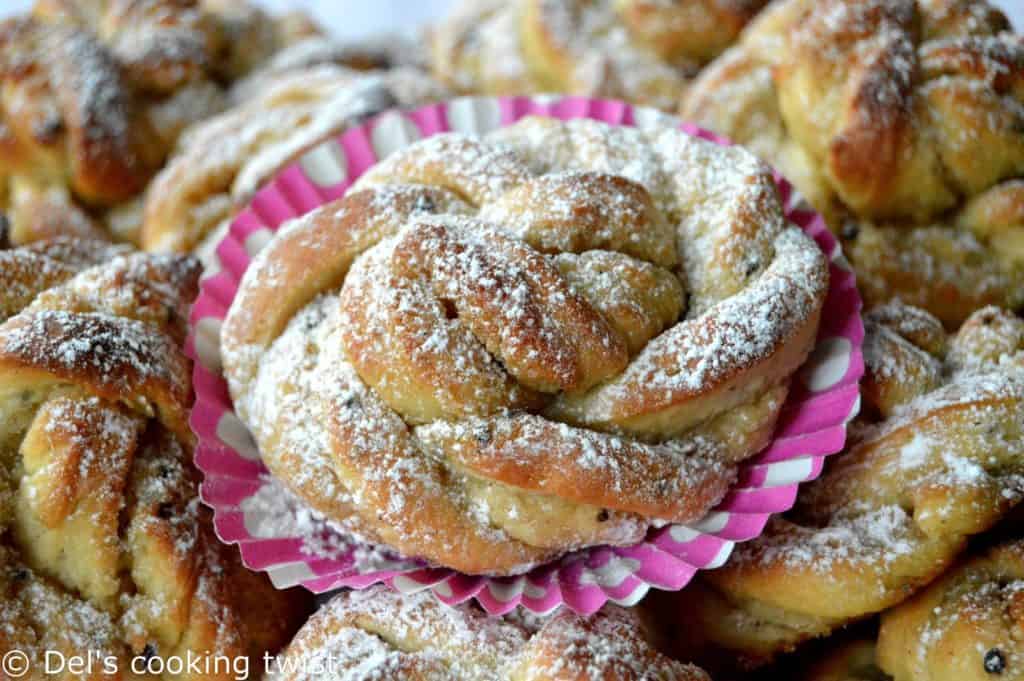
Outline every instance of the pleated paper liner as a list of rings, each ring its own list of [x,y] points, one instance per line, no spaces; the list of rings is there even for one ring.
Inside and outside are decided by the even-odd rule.
[[[219,328],[250,260],[282,224],[342,195],[357,177],[380,158],[420,138],[450,130],[480,134],[535,113],[565,119],[586,117],[620,125],[674,125],[690,134],[721,144],[729,143],[711,133],[652,110],[632,107],[621,102],[574,97],[459,98],[408,112],[389,111],[315,147],[264,187],[235,221],[217,249],[217,266],[205,279],[193,309],[188,350],[195,361],[194,378],[197,398],[191,421],[199,440],[195,461],[205,475],[201,498],[214,509],[216,530],[223,541],[238,544],[247,567],[266,571],[279,588],[301,584],[318,593],[343,587],[362,588],[383,581],[404,592],[430,588],[444,602],[455,603],[474,598],[490,613],[501,614],[521,605],[534,612],[549,612],[562,603],[581,614],[596,611],[608,600],[627,605],[636,603],[651,588],[679,590],[700,570],[718,567],[726,561],[735,543],[757,538],[771,515],[792,508],[799,484],[819,477],[825,458],[843,449],[847,424],[859,406],[858,382],[863,372],[861,302],[852,274],[837,243],[817,214],[803,208],[782,176],[775,176],[790,220],[811,235],[831,260],[831,283],[814,352],[795,379],[771,445],[743,465],[737,482],[722,502],[700,522],[690,526],[672,525],[651,531],[644,542],[632,547],[602,547],[577,551],[512,579],[470,576],[398,556],[344,534],[316,516],[268,475],[250,433],[234,413],[220,365]]]

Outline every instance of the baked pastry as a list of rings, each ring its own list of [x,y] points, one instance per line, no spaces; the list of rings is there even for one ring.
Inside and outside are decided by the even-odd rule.
[[[986,2],[961,0],[778,0],[749,26],[738,43],[707,68],[682,98],[681,115],[741,142],[780,168],[844,239],[844,250],[854,264],[865,300],[870,306],[896,297],[929,310],[954,329],[973,311],[991,303],[1016,309],[1024,303],[1024,127],[1024,37],[1011,33],[1005,17]]]
[[[168,94],[202,81],[229,83],[248,74],[279,51],[305,39],[320,35],[320,28],[305,14],[294,12],[278,17],[269,15],[246,0],[59,0],[35,0],[33,15],[42,19],[88,30],[107,46],[133,87],[149,94]]]
[[[492,617],[468,604],[448,608],[427,592],[402,595],[378,585],[367,590],[342,593],[323,606],[298,633],[293,641],[271,666],[267,681],[302,681],[310,679],[393,680],[495,681],[508,679],[562,681],[613,679],[617,681],[706,681],[710,678],[696,667],[671,660],[652,647],[647,630],[636,611],[609,605],[591,617],[581,617],[563,608],[548,618],[512,614],[505,618]]]
[[[329,63],[300,68],[287,67],[284,59],[239,85],[249,90],[258,85],[268,86],[264,91],[244,97],[244,103],[189,130],[163,171],[156,177],[147,196],[141,242],[143,249],[161,252],[186,252],[198,250],[206,262],[226,231],[230,221],[264,183],[306,151],[368,115],[397,106],[411,106],[445,98],[446,90],[418,70],[401,68],[376,72],[364,72]]]
[[[136,242],[141,222],[141,193],[186,127],[223,109],[228,101],[225,89],[234,71],[217,67],[231,60],[227,19],[193,0],[37,0],[31,15],[16,17],[0,24],[0,186],[0,207],[12,226],[12,237],[18,244],[62,234]],[[273,39],[261,42],[261,49],[279,49],[285,41],[274,32],[275,22],[261,14]],[[234,13],[242,12],[244,3],[234,2]]]
[[[63,237],[76,237],[94,240],[109,240],[109,234],[103,221],[77,201],[67,187],[56,184],[45,185],[23,176],[14,176],[9,178],[0,177],[0,186],[5,184],[0,191],[0,207],[5,223],[9,226],[12,241],[20,244]]]
[[[828,639],[818,646],[822,651],[812,663],[802,668],[797,677],[802,681],[963,681],[998,678],[1021,679],[1021,631],[1024,626],[1021,597],[1024,592],[1024,542],[1018,539],[998,544],[961,560],[950,570],[915,596],[881,615],[881,630],[876,636],[859,635],[851,640]],[[987,536],[982,541],[992,544]]]
[[[105,86],[123,88],[133,101],[132,105],[145,128],[142,132],[157,162],[163,158],[181,131],[188,125],[221,109],[224,105],[223,93],[213,78],[210,67],[222,36],[214,17],[202,11],[197,0],[36,0],[31,16],[47,25],[97,41],[118,69],[117,82],[103,74]],[[141,172],[134,182],[145,182],[150,175]],[[107,134],[116,138],[116,131],[106,130]]]
[[[877,650],[878,664],[896,681],[970,681],[997,678],[1018,681],[1024,677],[1024,542],[1018,539],[998,545],[981,554],[968,559],[912,599],[883,615]]]
[[[125,0],[36,0],[33,15],[45,21],[87,30],[108,46],[113,57],[133,86],[143,90],[166,93],[176,90],[186,83],[204,78],[221,37],[214,17],[203,12],[196,0],[148,0],[144,2]]]
[[[198,0],[37,0],[32,15],[95,35],[111,54],[147,126],[147,137],[159,150],[159,162],[163,160],[185,128],[222,110],[227,105],[223,85],[215,66],[224,36],[223,29],[214,15],[205,11]]]
[[[296,628],[305,603],[303,594],[276,593],[265,577],[246,573],[233,550],[219,543],[198,497],[198,475],[191,463],[192,437],[187,424],[190,395],[189,364],[181,350],[188,304],[197,292],[198,264],[190,258],[129,253],[126,248],[67,238],[0,253],[0,491],[0,655],[16,649],[30,657],[30,678],[86,678],[72,675],[45,676],[43,658],[47,649],[70,655],[113,655],[126,678],[132,656],[224,655],[238,659],[276,650]],[[222,668],[215,673],[187,674],[173,678],[231,679],[237,671]],[[99,667],[88,678],[101,678]]]
[[[813,241],[786,221],[768,168],[741,149],[720,147],[668,128],[640,130],[584,120],[528,119],[480,138],[447,132],[401,149],[364,173],[344,197],[286,225],[249,266],[222,328],[222,356],[236,411],[249,426],[271,471],[322,514],[396,550],[469,573],[517,573],[566,551],[594,544],[635,544],[655,524],[696,521],[721,499],[734,478],[734,464],[767,445],[793,373],[813,346],[829,276],[825,258]]]
[[[892,303],[867,314],[864,353],[867,370],[861,392],[866,414],[880,420],[857,429],[846,452],[833,460],[820,479],[802,488],[793,511],[772,520],[762,538],[737,546],[730,564],[701,578],[699,585],[668,607],[711,643],[754,667],[803,641],[896,605],[940,575],[963,550],[969,537],[992,528],[1024,495],[1024,320],[994,307],[975,312],[955,335],[947,338],[938,320],[921,310]]]
[[[673,108],[689,78],[695,74],[701,63],[714,57],[733,41],[746,22],[765,4],[765,0],[683,0],[672,4],[650,0],[464,0],[446,21],[436,28],[431,38],[432,62],[436,74],[452,87],[461,91],[506,94],[556,92],[620,98],[667,109]]]
[[[0,78],[4,84],[0,107],[0,176],[20,178],[25,185],[63,190],[87,204],[104,206],[128,199],[143,188],[158,159],[159,151],[148,141],[147,128],[121,78],[118,65],[92,35],[61,25],[52,25],[27,16],[0,22]],[[22,231],[15,225],[14,240],[23,241]]]

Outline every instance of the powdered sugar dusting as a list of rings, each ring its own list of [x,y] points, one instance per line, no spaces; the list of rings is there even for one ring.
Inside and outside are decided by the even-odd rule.
[[[198,273],[194,260],[180,256],[123,255],[123,248],[68,241],[12,251],[67,266],[71,278],[55,277],[22,311],[0,324],[0,362],[5,379],[0,382],[0,400],[6,418],[0,427],[3,448],[19,455],[4,462],[3,483],[12,482],[20,501],[14,513],[0,520],[8,531],[0,551],[0,583],[5,596],[0,607],[0,629],[8,649],[23,650],[40,669],[50,650],[68,656],[112,657],[123,670],[131,654],[243,654],[242,629],[225,563],[197,494],[197,474],[191,463],[192,442],[184,422],[190,396],[187,361],[172,336],[180,328]]]
[[[672,110],[677,96],[705,56],[702,46],[691,46],[687,40],[667,51],[647,42],[646,36],[625,21],[618,3],[608,1],[573,3],[556,0],[542,0],[528,3],[462,2],[432,35],[433,68],[460,90],[503,94],[553,91],[624,99]],[[694,21],[710,24],[712,30],[729,30],[713,19],[713,12],[692,11],[682,22],[685,27]]]
[[[832,517],[828,525],[817,529],[810,529],[792,525],[781,519],[772,521],[763,537],[747,545],[740,545],[733,555],[738,565],[748,562],[767,565],[780,565],[799,570],[810,570],[822,576],[833,575],[840,568],[881,565],[882,570],[890,569],[897,560],[912,555],[916,550],[920,535],[911,517],[901,507],[890,505],[877,508],[854,507]]]
[[[1024,364],[1024,322],[1009,312],[992,308],[977,311],[948,342],[938,320],[919,310],[893,304],[869,313],[867,348],[884,348],[877,338],[897,339],[903,356],[900,372],[882,358],[868,358],[871,381],[899,397],[879,422],[862,427],[854,445],[826,471],[822,478],[803,489],[794,510],[784,519],[774,520],[764,536],[736,549],[737,568],[756,570],[776,565],[820,575],[822,579],[854,569],[867,584],[877,584],[879,609],[902,594],[890,575],[923,580],[933,577],[936,563],[948,564],[954,557],[960,540],[988,529],[1024,497],[1024,470],[1019,465],[1024,449],[1020,434],[1024,426]],[[907,381],[924,370],[934,371],[932,383]]]
[[[184,360],[168,337],[153,333],[151,328],[140,322],[120,319],[100,314],[73,314],[57,311],[40,311],[15,319],[0,334],[2,351],[7,355],[21,357],[37,365],[53,365],[58,371],[70,373],[94,372],[111,385],[117,386],[127,394],[136,386],[152,379],[173,385],[185,375]]]
[[[303,542],[302,550],[304,554],[317,559],[334,560],[344,557],[352,562],[351,568],[361,572],[408,569],[420,566],[419,562],[405,560],[361,537],[353,527],[333,522],[311,508],[272,476],[264,476],[263,484],[256,493],[246,498],[240,506],[246,517],[246,526],[252,536],[273,538],[280,537],[300,537]]]

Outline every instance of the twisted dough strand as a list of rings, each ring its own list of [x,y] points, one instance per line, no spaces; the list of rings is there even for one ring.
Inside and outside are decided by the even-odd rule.
[[[331,668],[338,677],[349,674],[363,678],[386,678],[398,681],[410,680],[491,681],[505,680],[594,681],[639,681],[643,679],[670,681],[701,681],[709,678],[700,669],[667,659],[649,643],[643,622],[635,612],[610,605],[591,617],[580,617],[563,608],[546,620],[529,616],[490,617],[468,605],[446,607],[428,593],[401,595],[381,586],[364,591],[344,593],[334,598],[311,619],[273,666],[270,678],[276,681],[299,681],[316,678],[314,668]]]
[[[884,614],[879,635],[877,655],[879,665],[897,681],[973,681],[996,677],[1015,681],[1024,678],[1024,558],[1024,541],[1014,540],[1005,542],[965,560],[913,599]]]

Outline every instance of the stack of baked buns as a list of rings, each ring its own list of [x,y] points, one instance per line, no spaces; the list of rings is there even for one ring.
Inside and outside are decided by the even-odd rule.
[[[987,0],[460,0],[418,40],[335,41],[301,13],[272,17],[247,0],[37,0],[30,13],[0,22],[0,523],[0,654],[25,653],[29,679],[425,679],[690,680],[714,678],[826,681],[1024,680],[1024,168],[1024,39]],[[530,117],[486,135],[438,134],[394,151],[364,173],[344,196],[282,226],[247,269],[220,332],[223,369],[236,410],[275,480],[333,526],[392,552],[472,575],[512,577],[586,547],[634,545],[657,527],[698,522],[727,495],[741,464],[769,444],[794,378],[814,347],[830,280],[825,253],[786,218],[771,170],[776,166],[840,238],[865,301],[865,375],[846,445],[758,539],[738,545],[727,563],[676,593],[653,592],[637,607],[606,606],[596,614],[490,615],[472,603],[444,606],[429,591],[403,595],[383,586],[322,597],[318,613],[305,590],[277,590],[216,537],[193,458],[191,366],[182,349],[199,277],[234,218],[273,176],[315,146],[382,111],[473,95],[544,93],[616,98],[674,113],[739,142],[727,148],[666,128]],[[116,669],[46,673],[46,653],[111,658]],[[208,662],[199,670],[138,672],[129,662],[192,657]]]

